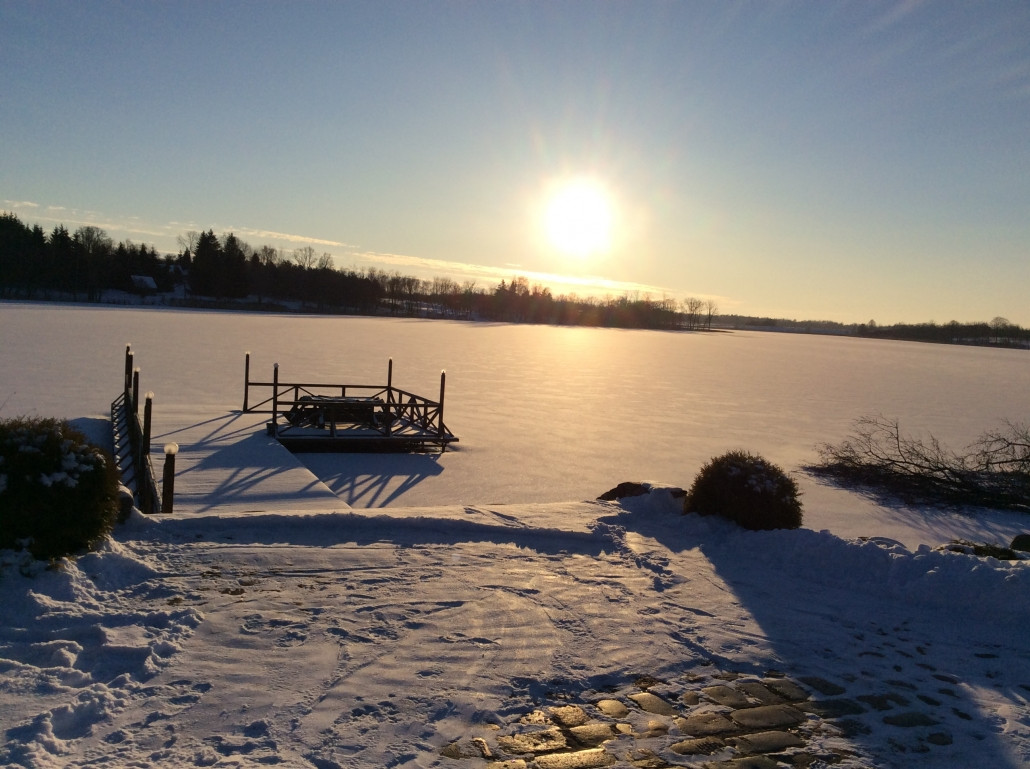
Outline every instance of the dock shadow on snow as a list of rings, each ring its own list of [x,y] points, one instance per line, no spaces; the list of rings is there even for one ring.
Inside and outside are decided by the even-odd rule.
[[[152,451],[159,451],[162,443],[177,442],[179,446],[175,479],[176,509],[181,512],[207,512],[213,510],[249,511],[270,511],[287,507],[300,510],[333,509],[344,507],[333,493],[307,470],[291,453],[265,432],[263,417],[231,412],[225,415],[155,434]]]
[[[427,478],[440,475],[444,470],[439,461],[439,453],[391,453],[386,454],[364,453],[308,453],[295,455],[298,461],[306,467],[343,501],[353,507],[383,507],[398,499]]]
[[[918,756],[1012,769],[1023,765],[1000,738],[1004,728],[997,713],[984,712],[968,693],[973,690],[992,691],[1020,711],[1030,696],[1030,657],[1005,639],[1021,638],[1019,617],[999,617],[996,609],[959,604],[949,609],[947,595],[940,596],[940,604],[926,603],[886,584],[889,559],[885,551],[882,569],[872,568],[869,583],[856,588],[856,578],[847,578],[848,563],[830,563],[839,543],[821,553],[817,552],[828,534],[808,530],[748,532],[720,519],[708,518],[702,528],[627,512],[599,519],[653,541],[672,552],[699,550],[756,622],[777,657],[773,664],[810,688],[817,714],[833,722],[852,743],[870,755],[899,766]],[[746,670],[739,660],[722,659],[682,638],[686,647],[727,669]],[[754,660],[752,674],[760,675],[769,668],[770,660]],[[856,553],[856,565],[865,563],[871,555]],[[879,547],[872,543],[854,543],[854,549]],[[948,611],[950,622],[940,619]]]

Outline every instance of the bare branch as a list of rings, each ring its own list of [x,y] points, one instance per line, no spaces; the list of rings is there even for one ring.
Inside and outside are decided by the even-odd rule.
[[[922,438],[903,434],[898,421],[881,416],[864,416],[855,421],[852,435],[837,445],[825,444],[819,447],[820,463],[810,468],[813,472],[833,478],[839,482],[876,489],[885,494],[923,502],[944,502],[1025,510],[1030,510],[1030,432],[1025,425],[1006,423],[1006,429],[988,432],[979,438],[965,454],[957,454],[946,448],[932,435]]]

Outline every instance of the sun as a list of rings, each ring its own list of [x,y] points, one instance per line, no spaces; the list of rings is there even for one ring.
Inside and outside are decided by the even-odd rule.
[[[547,194],[543,210],[543,228],[548,244],[561,253],[583,258],[607,252],[611,249],[614,218],[614,208],[609,194],[602,184],[592,179],[577,179],[556,184]]]

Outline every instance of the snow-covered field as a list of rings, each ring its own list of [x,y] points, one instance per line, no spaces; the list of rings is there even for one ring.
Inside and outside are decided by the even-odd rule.
[[[879,411],[959,445],[1005,418],[1022,419],[1029,411],[1026,353],[754,334],[684,335],[360,319],[267,317],[0,304],[0,417],[28,413],[69,417],[97,427],[119,387],[124,344],[131,341],[157,409],[208,418],[240,407],[243,350],[251,350],[256,367],[278,362],[298,379],[382,381],[387,357],[394,356],[396,384],[432,395],[441,367],[448,370],[447,421],[462,443],[414,474],[404,457],[367,457],[316,469],[331,490],[353,490],[334,511],[227,513],[217,507],[167,518],[133,517],[103,550],[49,570],[8,551],[0,555],[0,763],[31,766],[282,766],[333,767],[534,765],[532,755],[512,753],[509,735],[551,729],[557,708],[576,705],[612,737],[601,749],[538,756],[535,765],[700,765],[735,755],[728,745],[707,756],[674,752],[690,734],[687,722],[641,709],[632,698],[641,677],[683,717],[728,709],[713,698],[716,684],[785,675],[812,695],[796,732],[795,765],[1020,767],[1030,762],[1030,562],[1001,562],[932,548],[954,536],[1002,542],[1026,527],[1016,516],[965,517],[926,510],[890,509],[803,478],[806,526],[799,531],[748,533],[716,520],[681,516],[667,485],[686,486],[703,460],[728,448],[759,450],[791,471],[812,458],[815,442],[840,440],[855,416]],[[587,501],[624,480],[658,480],[652,493],[618,502]],[[628,713],[612,716],[596,707],[602,699],[622,702]],[[374,501],[357,493],[375,487]]]

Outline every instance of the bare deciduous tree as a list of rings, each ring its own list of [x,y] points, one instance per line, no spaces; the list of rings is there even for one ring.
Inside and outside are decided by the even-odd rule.
[[[267,266],[274,266],[280,264],[283,260],[281,252],[274,247],[267,245],[263,245],[258,252],[258,256],[261,263]]]
[[[102,228],[94,226],[84,226],[77,229],[73,237],[77,241],[82,245],[84,251],[87,256],[94,256],[104,251],[113,247],[113,241]]]
[[[704,300],[696,297],[689,297],[683,301],[684,310],[686,317],[688,330],[695,330],[700,327],[701,318],[701,314],[704,307]]]
[[[304,246],[293,250],[293,258],[298,265],[304,269],[309,269],[315,266],[316,262],[316,254],[314,248],[310,246]]]
[[[706,329],[710,331],[711,329],[712,321],[714,317],[718,312],[718,304],[712,299],[705,300],[706,324]]]
[[[200,233],[193,230],[191,230],[176,237],[179,245],[184,251],[188,251],[191,255],[195,255],[196,247],[200,238]]]

